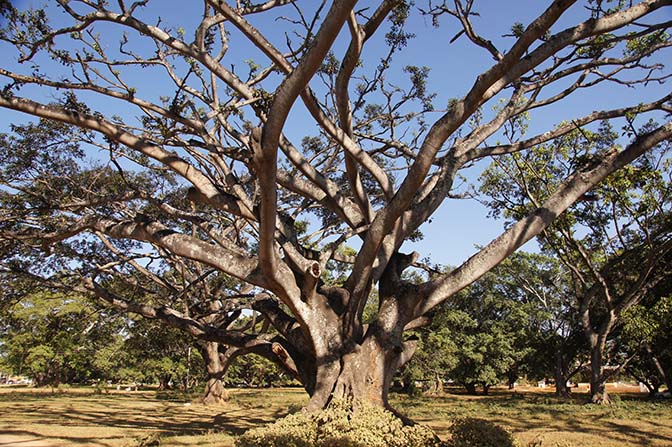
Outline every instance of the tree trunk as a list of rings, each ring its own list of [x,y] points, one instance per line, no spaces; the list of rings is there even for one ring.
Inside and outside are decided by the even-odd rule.
[[[34,379],[36,388],[37,387],[42,387],[48,385],[47,376],[45,373],[40,372],[35,374],[34,375]]]
[[[472,382],[467,382],[469,383],[464,383],[464,386],[467,391],[468,394],[473,395],[477,395],[476,386],[476,384]]]
[[[590,390],[591,392],[591,402],[597,404],[603,405],[607,405],[611,404],[611,400],[606,389],[606,384],[602,381],[595,381],[591,380]]]
[[[663,371],[663,376],[667,389],[668,392],[672,392],[672,369],[664,367],[662,367]]]
[[[362,319],[364,301],[352,298],[351,292],[345,288],[319,284],[319,276],[312,277],[306,274],[307,280],[301,284],[302,310],[300,321],[288,315],[272,300],[260,299],[254,303],[255,310],[261,312],[284,338],[284,342],[273,343],[273,356],[266,353],[266,357],[274,360],[300,380],[311,398],[305,408],[308,412],[325,409],[332,399],[351,399],[355,405],[360,400],[392,410],[387,400],[395,372],[411,358],[417,346],[417,339],[403,340],[404,327],[414,318],[414,312],[421,298],[416,285],[406,284],[399,278],[403,269],[415,262],[417,256],[396,254],[383,273],[379,281],[379,307],[376,320],[364,325]],[[370,286],[359,293],[365,298],[370,292]]]
[[[315,388],[307,407],[308,411],[323,409],[332,398],[367,402],[394,411],[389,405],[388,398],[394,375],[398,369],[410,359],[418,345],[415,339],[403,340],[404,327],[413,317],[414,309],[419,300],[416,286],[404,284],[400,279],[401,272],[416,259],[416,255],[403,255],[397,254],[387,267],[379,282],[380,303],[376,320],[368,325],[361,325],[362,308],[347,307],[348,292],[334,288],[323,288],[320,294],[306,300],[313,303],[315,312],[308,325],[308,337],[312,342],[315,359]]]
[[[654,398],[659,392],[660,383],[658,381],[654,376],[654,380],[648,380],[646,379],[640,380],[645,386],[647,389],[649,394],[648,395],[649,398]]]
[[[172,377],[171,375],[164,375],[159,378],[159,390],[166,390],[170,389],[170,381]]]
[[[581,316],[584,333],[589,344],[590,354],[590,388],[591,402],[598,404],[602,404],[609,405],[611,401],[606,390],[605,377],[603,370],[603,354],[605,350],[607,337],[616,320],[616,316],[614,311],[610,310],[597,331],[593,327],[593,323],[591,319],[590,307],[594,294],[583,298],[581,306]]]
[[[515,388],[515,384],[518,379],[519,375],[518,374],[518,367],[519,366],[515,365],[509,369],[507,376],[508,382],[508,388],[509,390],[513,390]]]
[[[651,347],[647,342],[645,348],[651,359],[651,360],[655,367],[658,373],[661,377],[667,387],[667,391],[672,391],[672,377],[670,377],[670,371],[666,370],[663,366],[659,359],[653,352]]]
[[[202,398],[202,403],[206,405],[213,405],[220,404],[228,400],[228,393],[224,386],[222,382],[219,378],[209,375],[208,379],[205,386],[205,390],[204,394]]]
[[[606,385],[603,374],[602,355],[602,350],[599,343],[595,343],[591,348],[591,371],[590,386],[591,402],[598,404],[609,405],[611,401],[606,389]]]
[[[443,380],[442,379],[441,375],[437,372],[435,372],[435,380],[433,388],[433,392],[437,394],[440,394],[444,392]]]
[[[372,323],[361,343],[350,342],[344,343],[336,331],[328,331],[328,324],[320,328],[312,327],[315,350],[315,378],[310,400],[306,409],[312,411],[325,408],[332,399],[351,399],[355,402],[363,401],[395,411],[389,406],[388,397],[394,375],[401,365],[409,359],[416,347],[417,341],[400,342],[400,337],[392,336],[380,326]],[[325,332],[320,336],[315,335],[319,331]]]
[[[649,394],[648,398],[653,398],[658,391],[658,386],[654,386],[654,384],[646,377],[637,373],[635,370],[626,368],[626,372],[640,384],[640,388],[643,384],[647,389]],[[641,392],[641,387],[640,390]]]
[[[555,384],[555,392],[556,396],[561,398],[566,399],[570,398],[571,394],[571,389],[567,385],[568,379],[567,375],[566,370],[563,363],[562,353],[556,350],[555,356],[555,360],[553,372],[554,376]]]
[[[393,376],[397,369],[395,359],[398,355],[381,347],[371,338],[367,338],[363,344],[357,346],[350,352],[338,358],[318,364],[316,385],[315,390],[308,405],[309,410],[324,408],[332,398],[343,399],[363,400],[376,405],[389,408],[388,396]]]
[[[571,389],[567,385],[567,381],[566,377],[562,374],[557,375],[555,370],[554,372],[555,388],[555,395],[560,398],[565,399],[569,399],[571,396]]]
[[[224,403],[228,398],[228,394],[222,382],[222,378],[228,367],[229,361],[221,362],[229,359],[223,354],[220,358],[219,347],[219,343],[215,342],[200,342],[199,346],[206,365],[206,370],[208,375],[208,379],[205,386],[204,394],[202,398],[202,403],[206,405],[214,405]]]

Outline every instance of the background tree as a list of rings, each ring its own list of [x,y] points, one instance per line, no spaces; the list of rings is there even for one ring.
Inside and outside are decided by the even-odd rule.
[[[35,382],[36,386],[57,386],[61,383],[84,383],[96,379],[106,379],[105,370],[101,368],[96,360],[99,351],[103,351],[111,344],[120,328],[118,316],[114,314],[107,314],[92,307],[80,295],[54,295],[43,292],[35,292],[6,311],[3,315],[2,349],[6,364],[14,373],[29,375]]]
[[[228,370],[224,377],[225,382],[231,385],[244,385],[250,387],[262,387],[285,386],[297,384],[293,377],[289,375],[275,364],[266,358],[256,354],[251,354],[237,357]]]
[[[613,175],[574,205],[539,236],[542,249],[556,257],[570,273],[576,309],[590,350],[591,366],[591,395],[594,402],[609,402],[605,387],[606,380],[620,369],[625,363],[605,369],[603,365],[608,358],[608,341],[622,313],[640,301],[653,288],[670,275],[668,260],[672,244],[669,222],[670,204],[669,160],[664,149],[651,151],[631,165]],[[608,123],[603,123],[598,132],[574,131],[548,145],[539,146],[527,154],[516,154],[509,159],[495,161],[484,174],[482,191],[489,196],[493,214],[514,220],[537,207],[554,188],[561,176],[592,159],[592,150],[605,153],[614,151],[616,135]],[[653,123],[646,123],[644,130],[627,127],[628,132],[645,132]]]
[[[427,382],[432,383],[427,390],[431,393],[440,393],[444,391],[444,382],[451,377],[450,373],[457,365],[457,352],[459,348],[452,328],[439,324],[435,319],[431,326],[421,331],[418,335],[418,348],[412,360],[406,364],[397,377],[404,391],[411,394],[423,390],[417,387],[416,382]],[[445,317],[438,320],[445,323]]]
[[[625,369],[634,378],[648,387],[651,396],[655,396],[659,391],[659,387],[664,384],[668,390],[672,390],[672,351],[670,347],[672,332],[672,326],[670,318],[672,314],[672,300],[668,295],[656,296],[656,293],[662,290],[655,290],[638,304],[633,306],[624,313],[622,330],[620,336],[620,345],[625,352],[625,357],[638,356]]]
[[[556,0],[540,6],[530,23],[515,26],[513,35],[501,37],[480,29],[473,19],[490,12],[471,1],[425,5],[419,10],[400,0],[356,5],[354,0],[305,5],[282,1],[257,4],[205,0],[201,11],[180,9],[179,23],[162,19],[166,2],[113,3],[58,0],[43,9],[23,10],[3,3],[2,53],[19,58],[1,69],[3,80],[0,107],[82,128],[74,137],[86,141],[104,169],[83,169],[75,188],[56,188],[58,180],[75,178],[72,172],[38,177],[20,175],[4,177],[1,237],[6,264],[62,253],[101,234],[122,254],[144,252],[146,259],[168,255],[200,263],[267,294],[254,303],[283,341],[271,345],[277,362],[296,372],[311,397],[308,409],[323,408],[333,396],[361,398],[385,406],[393,373],[411,358],[417,343],[403,334],[426,322],[426,314],[497,265],[608,176],[672,136],[672,122],[658,125],[630,138],[626,146],[573,167],[542,202],[457,268],[419,284],[406,282],[401,274],[418,258],[400,251],[447,198],[460,193],[455,180],[477,161],[497,155],[506,158],[604,119],[625,119],[634,113],[659,116],[669,109],[669,96],[645,89],[669,77],[659,54],[670,46],[665,16],[670,0],[650,0],[614,6],[609,2]],[[430,15],[446,44],[461,38],[481,60],[470,84],[455,99],[439,101],[429,88],[430,68],[397,65],[397,54],[416,50],[407,22],[419,14]],[[551,129],[539,129],[523,140],[514,125],[534,110],[535,115],[577,95],[600,110]],[[200,336],[245,349],[258,341],[257,334],[213,327],[170,312]],[[604,84],[642,89],[638,103],[611,109],[592,88]],[[331,286],[320,279],[330,261],[352,264],[344,283]],[[108,287],[100,268],[76,272],[92,289]],[[365,324],[362,311],[376,283],[379,301],[376,314]],[[301,110],[302,129],[309,135],[292,136],[286,123]],[[358,238],[356,256],[339,256],[340,245]],[[117,189],[91,187],[101,175],[110,176]],[[83,159],[67,153],[58,166],[81,166]],[[297,229],[297,220],[312,224],[305,236]],[[507,144],[491,143],[493,135],[508,136]],[[433,64],[448,59],[432,55]]]
[[[533,283],[543,281],[540,271],[532,269],[544,267],[532,263],[534,255],[519,253],[511,257],[440,307],[432,316],[431,324],[420,331],[420,350],[408,367],[417,370],[416,376],[444,378],[449,378],[464,386],[469,393],[475,394],[479,386],[486,394],[491,386],[507,381],[512,387],[519,375],[527,375],[530,367],[528,358],[534,358],[534,340],[541,335],[535,332],[541,319],[545,321],[546,315],[538,302],[538,294],[546,292]]]
[[[451,378],[465,386],[468,392],[475,394],[477,386],[481,386],[484,394],[487,394],[490,387],[503,382],[515,382],[519,368],[528,348],[523,343],[526,338],[529,321],[525,304],[518,301],[510,294],[512,290],[505,280],[501,281],[497,268],[472,284],[462,299],[457,300],[454,306],[448,306],[446,319],[443,324],[451,329],[454,341],[458,347],[456,353],[457,361],[455,366],[449,373]]]
[[[74,289],[99,301],[98,305],[112,307],[122,312],[131,312],[181,330],[188,336],[201,337],[197,345],[209,375],[203,402],[216,403],[225,400],[225,391],[221,379],[232,359],[252,349],[259,354],[276,358],[272,350],[273,335],[248,336],[247,348],[224,345],[228,335],[223,329],[231,328],[245,309],[251,310],[255,295],[246,292],[249,287],[230,277],[210,268],[172,256],[158,249],[155,255],[147,256],[145,245],[126,243],[117,247],[103,233],[96,233],[95,238],[59,244],[51,257],[43,258],[30,252],[35,248],[19,247],[21,255],[9,259],[3,264],[4,274],[18,285],[69,291]],[[49,178],[64,157],[82,158],[82,154],[77,128],[42,119],[39,125],[13,126],[14,133],[5,139],[0,147],[4,159],[3,174],[8,178]],[[71,197],[74,192],[111,191],[118,190],[120,178],[115,178],[106,166],[85,167],[66,163],[57,181],[33,183],[33,207],[42,207],[45,198],[61,194]],[[165,191],[165,183],[172,181],[168,178],[138,178],[137,182],[144,182],[146,192],[151,186]],[[9,285],[13,292],[4,299],[19,300],[24,288]],[[250,319],[233,331],[242,332],[249,328]],[[11,253],[14,242],[8,242],[5,249]],[[43,156],[35,157],[37,152],[43,152]],[[8,211],[13,205],[7,202]]]
[[[124,368],[123,374],[127,377],[119,377],[131,382],[141,383],[158,384],[160,390],[175,389],[187,390],[191,388],[198,378],[205,376],[204,363],[198,350],[194,348],[192,339],[183,337],[181,331],[167,327],[155,321],[141,318],[129,320],[127,335],[124,340],[123,351],[119,357],[118,364]]]
[[[499,266],[496,271],[500,282],[507,285],[508,295],[521,305],[521,310],[527,317],[523,331],[522,344],[525,348],[525,355],[521,362],[523,371],[528,378],[540,380],[552,377],[555,383],[556,393],[559,397],[568,397],[571,389],[566,385],[574,375],[580,372],[584,365],[585,343],[578,314],[574,306],[574,298],[569,275],[557,259],[543,254],[521,252],[517,252]]]

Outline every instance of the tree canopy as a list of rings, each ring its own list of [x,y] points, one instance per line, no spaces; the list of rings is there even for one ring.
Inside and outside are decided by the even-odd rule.
[[[93,307],[81,296],[54,295],[42,292],[36,292],[17,303],[3,313],[3,322],[0,328],[0,354],[6,366],[17,373],[31,376],[37,386],[51,385],[57,387],[60,383],[85,382],[103,377],[107,379],[109,370],[101,361],[101,354],[115,344],[121,323],[117,315],[101,312]]]
[[[11,62],[2,64],[0,107],[34,116],[39,122],[13,128],[0,140],[2,169],[0,236],[4,272],[86,291],[133,311],[164,318],[198,337],[246,349],[264,344],[264,354],[298,376],[311,396],[309,409],[322,408],[331,397],[355,396],[385,406],[393,372],[410,359],[418,342],[404,333],[428,322],[428,313],[496,266],[609,176],[671,138],[670,95],[655,88],[670,76],[663,62],[671,44],[668,33],[670,0],[629,2],[557,0],[535,4],[535,16],[526,23],[512,22],[505,36],[491,34],[485,20],[505,20],[477,2],[343,1],[303,3],[281,0],[262,3],[203,0],[201,9],[179,7],[179,16],[167,18],[165,1],[111,2],[84,0],[56,0],[33,10],[2,3],[1,47]],[[635,123],[651,118],[657,122],[625,137],[620,147],[612,143],[587,146],[585,157],[559,174],[553,188],[513,221],[504,232],[455,269],[409,283],[402,272],[417,263],[419,253],[403,254],[403,244],[420,236],[421,227],[450,198],[464,196],[460,179],[482,160],[511,157],[595,128],[600,120]],[[192,286],[217,275],[232,283],[225,293],[204,298],[217,304],[210,310],[228,318],[248,307],[261,314],[276,331],[272,343],[258,325],[218,325],[196,318],[176,298],[173,303],[145,303],[151,293],[131,294],[151,283],[173,288],[173,296],[187,297]],[[452,68],[469,74],[471,81],[460,88],[433,81],[432,67],[403,64],[401,55],[426,50],[437,65],[458,46],[466,46],[479,63]],[[636,87],[645,99],[613,107],[602,92]],[[176,285],[163,279],[171,264],[176,272],[189,263],[198,265]],[[587,108],[557,117],[558,106],[579,96]],[[363,309],[377,284],[377,311],[365,322]],[[324,278],[327,267],[341,264],[342,278]],[[419,35],[431,33],[433,48],[418,47]],[[551,118],[552,124],[526,125],[535,117]],[[434,90],[457,92],[440,101]],[[300,120],[301,135],[290,129],[291,120]],[[345,244],[356,248],[354,254],[343,250]]]
[[[596,401],[605,400],[604,382],[621,368],[602,369],[610,334],[619,324],[619,317],[672,275],[669,262],[672,251],[672,228],[669,221],[671,200],[670,161],[665,148],[656,148],[611,176],[570,208],[538,236],[542,249],[557,258],[569,273],[576,317],[580,321],[591,351],[592,378],[591,393]],[[557,139],[551,146],[541,145],[524,155],[516,154],[509,159],[496,161],[484,172],[482,190],[490,196],[490,204],[494,214],[514,219],[532,208],[555,188],[562,173],[572,169],[576,163],[593,156],[590,151],[592,146],[615,148],[617,135],[608,123],[602,123],[597,132],[575,131]],[[624,129],[629,133],[645,132],[653,124],[648,122],[641,129],[629,124]]]

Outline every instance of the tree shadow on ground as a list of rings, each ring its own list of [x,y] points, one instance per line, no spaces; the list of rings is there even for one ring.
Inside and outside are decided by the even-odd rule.
[[[185,437],[182,442],[171,439],[170,445],[194,445],[189,436],[221,436],[217,442],[204,443],[213,446],[231,445],[233,438],[249,429],[273,422],[305,403],[305,395],[295,391],[255,390],[236,390],[227,405],[207,407],[197,403],[198,397],[192,396],[193,402],[185,401],[185,395],[163,400],[150,392],[100,394],[88,393],[33,393],[25,391],[0,394],[0,434],[25,436],[44,441],[47,446],[68,446],[117,447],[148,434],[156,433],[163,437]],[[414,420],[430,426],[442,437],[446,437],[453,418],[466,416],[483,418],[508,428],[527,443],[536,436],[547,436],[551,441],[568,438],[579,441],[570,445],[602,445],[600,440],[610,440],[609,445],[650,446],[672,445],[672,429],[669,425],[670,401],[642,401],[640,396],[622,395],[616,405],[609,407],[587,404],[586,396],[578,395],[569,401],[560,400],[549,394],[532,393],[528,394],[494,393],[490,396],[447,395],[411,397],[397,395],[393,397],[393,405]]]
[[[499,391],[487,396],[470,396],[463,393],[411,398],[398,396],[399,408],[413,419],[431,426],[442,436],[448,432],[453,419],[461,417],[478,417],[503,426],[525,439],[524,445],[536,436],[549,435],[553,440],[549,445],[568,438],[590,441],[585,445],[602,445],[601,441],[608,441],[610,445],[659,445],[672,445],[672,430],[666,416],[672,406],[669,401],[650,401],[640,394],[620,394],[613,406],[590,405],[588,395],[578,393],[568,400],[558,398],[548,393],[503,392]]]
[[[257,412],[229,405],[210,407],[174,399],[156,399],[153,394],[136,393],[107,395],[58,393],[54,394],[22,392],[0,395],[3,406],[9,405],[0,422],[0,433],[15,436],[25,436],[35,440],[51,441],[47,445],[81,445],[105,447],[123,445],[122,441],[140,437],[147,434],[156,433],[163,437],[201,435],[219,432],[238,434],[253,426],[270,422],[277,416],[285,415],[281,410],[275,411],[264,410]]]

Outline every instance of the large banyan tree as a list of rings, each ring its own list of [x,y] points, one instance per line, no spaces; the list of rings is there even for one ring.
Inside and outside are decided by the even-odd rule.
[[[14,127],[3,139],[1,242],[4,274],[20,273],[63,282],[126,309],[164,320],[200,338],[247,350],[263,344],[263,353],[299,377],[310,396],[309,409],[323,408],[332,397],[353,397],[386,406],[393,373],[412,356],[417,343],[407,332],[427,322],[433,309],[501,262],[611,173],[672,137],[670,91],[660,87],[670,75],[662,61],[669,57],[671,0],[529,2],[525,24],[474,0],[293,1],[289,0],[250,1],[206,0],[202,2],[55,0],[38,9],[27,10],[2,2],[2,55],[0,106],[42,120],[29,126]],[[606,120],[633,130],[616,146],[597,145],[538,206],[456,268],[410,282],[403,272],[417,264],[419,253],[404,253],[403,244],[418,237],[422,225],[449,199],[465,196],[462,173],[493,157],[508,157],[581,129],[595,128]],[[190,286],[217,277],[230,282],[229,293],[198,299],[202,309],[225,315],[223,326],[190,315]],[[169,275],[183,271],[180,262],[192,267],[165,301],[141,305]],[[257,324],[236,325],[231,316],[251,316],[241,308],[254,309],[274,331]],[[432,69],[471,77],[468,84],[433,75]],[[619,92],[634,89],[640,94],[628,104],[618,103]],[[372,317],[362,318],[369,297],[377,299]],[[24,118],[6,111],[14,123]]]

